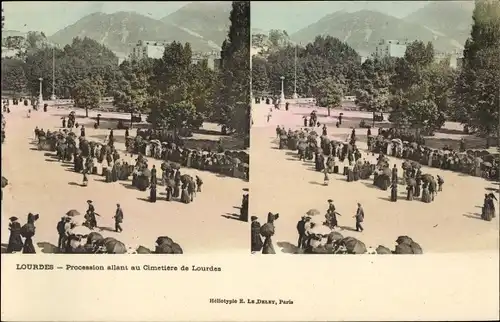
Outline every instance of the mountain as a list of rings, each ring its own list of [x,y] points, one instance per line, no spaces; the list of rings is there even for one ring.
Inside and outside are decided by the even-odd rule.
[[[203,51],[214,50],[214,46],[204,39],[196,36],[175,25],[157,20],[132,12],[117,12],[112,14],[94,13],[86,16],[82,18],[75,23],[57,32],[49,38],[50,41],[62,45],[70,44],[75,37],[88,37],[97,41],[103,44],[115,52],[117,56],[122,57],[128,54],[132,46],[136,44],[139,40],[158,41],[171,41],[190,42],[194,51]]]
[[[312,42],[317,35],[329,35],[346,42],[363,56],[367,56],[374,52],[377,45],[382,39],[389,40],[409,41],[418,40],[425,42],[432,41],[437,51],[453,51],[459,49],[460,45],[455,40],[443,35],[439,35],[424,26],[375,11],[363,10],[355,12],[338,11],[324,17],[317,22],[306,27],[291,35],[292,41],[303,43]]]
[[[407,16],[403,20],[423,26],[437,33],[439,33],[457,41],[462,46],[470,35],[470,31],[472,22],[472,14],[475,6],[474,1],[433,1],[424,7]]]
[[[174,12],[161,19],[161,21],[178,27],[192,35],[211,43],[216,47],[220,47],[223,41],[226,39],[230,23],[229,17],[232,6],[232,2],[194,2],[186,5]]]

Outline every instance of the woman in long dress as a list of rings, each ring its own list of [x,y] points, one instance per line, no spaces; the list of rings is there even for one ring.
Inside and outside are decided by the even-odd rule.
[[[27,254],[35,254],[36,252],[33,242],[32,238],[34,237],[35,233],[35,229],[36,229],[34,224],[35,222],[38,218],[38,216],[36,216],[31,213],[28,214],[27,222],[21,229],[21,235],[25,238],[24,245],[22,251],[22,253]]]
[[[272,228],[272,232],[266,236],[264,236],[265,238],[263,245],[262,252],[262,254],[276,254],[273,244],[272,239],[273,234],[274,236],[274,221],[276,217],[271,213],[269,213],[267,223],[264,225],[270,225]]]
[[[256,220],[259,219],[255,216],[252,216],[251,219],[251,249],[252,253],[261,251],[263,247],[263,243],[262,238],[260,234],[260,230],[261,226],[259,222]]]
[[[156,184],[152,183],[154,184],[151,184],[150,189],[150,200],[148,201],[155,203],[157,198]]]
[[[9,240],[7,248],[7,253],[20,252],[23,248],[23,242],[21,236],[21,226],[19,222],[17,217],[12,217],[8,219],[12,222],[9,223],[9,229],[10,233]]]

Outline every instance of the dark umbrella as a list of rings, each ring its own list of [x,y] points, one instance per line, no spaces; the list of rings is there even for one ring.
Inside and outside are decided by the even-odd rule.
[[[106,253],[111,254],[123,254],[127,253],[127,249],[125,245],[121,242],[117,240],[111,240],[104,244],[104,245],[106,248]]]
[[[378,254],[392,254],[391,250],[388,248],[384,246],[380,245],[376,248],[377,255]]]
[[[87,244],[93,244],[98,243],[102,240],[104,239],[102,235],[97,232],[91,232],[87,237]]]
[[[139,246],[136,250],[136,253],[139,254],[151,254],[152,252],[151,250],[143,246]]]
[[[66,214],[66,216],[71,217],[79,216],[82,214],[78,213],[80,212],[74,209],[71,210],[69,210]]]
[[[99,114],[101,113],[97,114],[98,117],[99,115],[99,117],[103,115]]]
[[[414,242],[412,242],[410,246],[412,250],[413,254],[423,254],[423,251],[421,247],[418,243]]]
[[[175,254],[183,254],[183,251],[180,245],[176,243],[174,243],[171,245],[172,253]]]
[[[366,253],[367,249],[364,243],[355,238],[351,237],[346,237],[348,238],[344,238],[341,242],[346,248],[348,253],[351,254],[362,254]]]
[[[397,245],[395,248],[394,254],[413,254],[413,251],[410,245],[402,243],[402,244]]]
[[[173,162],[172,165],[173,169],[176,169],[177,170],[181,168],[181,165],[178,163]]]
[[[8,179],[2,176],[1,187],[3,188],[7,186],[8,184]]]
[[[165,245],[169,245],[169,246],[173,244],[174,243],[172,239],[170,237],[166,236],[161,236],[157,238],[156,243],[158,246]]]
[[[146,177],[150,177],[151,176],[151,172],[150,170],[146,168],[147,169],[143,169],[142,171],[142,175]]]
[[[310,131],[309,134],[311,136],[318,136],[317,132],[313,131]]]
[[[343,235],[338,232],[333,231],[328,235],[327,240],[327,244],[330,244],[338,240],[340,240],[344,238]]]
[[[165,244],[161,244],[163,245],[156,246],[155,251],[156,254],[173,254],[173,251],[171,245]]]
[[[411,245],[411,244],[413,241],[410,237],[406,236],[399,236],[396,241],[397,244],[404,244]]]

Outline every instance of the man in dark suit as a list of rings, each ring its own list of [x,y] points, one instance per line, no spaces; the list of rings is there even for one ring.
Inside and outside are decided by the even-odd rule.
[[[302,216],[301,220],[297,222],[297,230],[298,234],[299,234],[297,247],[300,248],[302,248],[304,244],[305,240],[305,225],[307,221],[306,216]]]
[[[123,230],[120,224],[123,222],[124,215],[121,207],[120,204],[117,204],[117,207],[116,212],[114,217],[115,221],[115,231],[118,232],[122,232]]]
[[[361,224],[364,220],[364,211],[360,203],[356,204],[358,205],[357,211],[355,216],[354,216],[356,220],[356,231],[361,231],[361,233],[364,229]]]

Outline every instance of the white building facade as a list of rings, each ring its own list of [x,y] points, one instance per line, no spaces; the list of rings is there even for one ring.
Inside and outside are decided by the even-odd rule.
[[[374,57],[380,59],[388,57],[395,57],[400,58],[404,57],[406,50],[407,46],[407,42],[405,42],[394,40],[381,40],[375,49]]]

